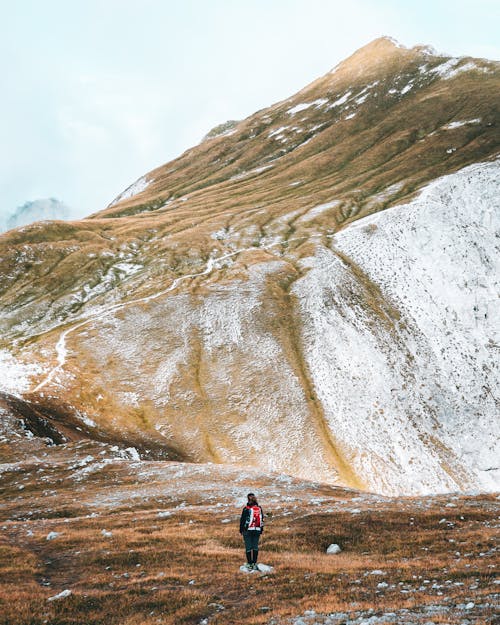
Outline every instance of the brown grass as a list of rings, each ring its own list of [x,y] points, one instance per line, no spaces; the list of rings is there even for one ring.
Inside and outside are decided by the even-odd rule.
[[[201,505],[175,510],[172,516],[162,518],[157,515],[158,503],[138,500],[137,504],[98,510],[99,517],[89,517],[83,498],[75,503],[75,492],[60,465],[49,486],[37,482],[35,470],[0,481],[6,503],[0,548],[0,625],[70,625],[115,625],[194,624],[207,617],[211,624],[219,625],[275,623],[312,609],[319,613],[362,611],[372,609],[379,613],[407,608],[416,614],[426,604],[454,605],[471,600],[478,604],[491,602],[495,560],[494,498],[485,496],[455,499],[456,508],[444,508],[446,498],[435,498],[426,509],[423,500],[388,500],[373,507],[363,503],[361,512],[355,515],[336,506],[336,512],[327,512],[334,499],[315,506],[299,504],[294,516],[283,515],[296,504],[268,509],[268,522],[261,544],[261,560],[275,568],[271,574],[243,574],[238,570],[244,559],[241,539],[237,530],[237,513],[231,513],[232,523],[220,523],[229,512],[212,507],[209,512]],[[85,496],[94,494],[113,478],[112,467],[95,482],[87,482]],[[132,488],[135,479],[119,472],[113,475],[118,488]],[[478,624],[492,618],[490,609],[467,613]],[[332,541],[341,545],[343,552],[335,556],[325,555],[325,549]],[[46,599],[69,587],[72,596],[51,602]],[[31,510],[43,505],[53,511],[37,519]],[[25,499],[19,501],[17,483],[23,478]],[[201,503],[196,490],[182,501]],[[60,532],[58,539],[46,541],[48,531]],[[44,488],[50,488],[54,498],[43,498]],[[103,536],[102,529],[113,532],[111,537]],[[437,615],[433,622],[449,622]],[[385,575],[370,574],[379,568]],[[377,587],[380,582],[388,583],[388,588]]]

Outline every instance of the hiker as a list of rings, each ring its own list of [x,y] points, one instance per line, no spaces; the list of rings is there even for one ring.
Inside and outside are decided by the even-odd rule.
[[[258,558],[259,540],[263,530],[263,520],[264,516],[262,508],[258,504],[255,494],[249,493],[247,496],[247,505],[243,508],[240,520],[240,532],[243,536],[245,547],[247,561],[246,568],[249,570],[259,570],[257,563]]]

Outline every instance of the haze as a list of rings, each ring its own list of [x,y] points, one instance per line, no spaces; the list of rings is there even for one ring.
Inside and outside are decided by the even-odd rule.
[[[0,61],[4,86],[0,106],[2,152],[0,158],[0,221],[4,221],[25,201],[55,196],[73,208],[73,216],[83,216],[104,208],[117,194],[148,170],[173,158],[197,142],[215,125],[229,119],[238,119],[291,94],[376,37],[388,34],[407,46],[427,43],[446,53],[499,59],[500,9],[494,0],[398,2],[389,0],[340,2],[323,0],[184,1],[136,0],[91,0],[76,2],[24,0],[16,3],[2,2],[1,48]]]

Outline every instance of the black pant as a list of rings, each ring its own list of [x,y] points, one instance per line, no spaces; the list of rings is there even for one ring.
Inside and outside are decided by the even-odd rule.
[[[246,554],[248,563],[256,563],[258,558],[258,548],[261,532],[257,530],[245,530],[243,533],[243,537],[245,545]]]

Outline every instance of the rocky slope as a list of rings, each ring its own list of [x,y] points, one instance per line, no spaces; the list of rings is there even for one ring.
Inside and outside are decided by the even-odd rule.
[[[72,422],[74,435],[125,441],[146,453],[201,462],[236,463],[392,494],[498,487],[496,407],[499,339],[494,307],[498,291],[498,63],[476,59],[443,57],[424,47],[406,49],[385,38],[371,43],[299,93],[240,122],[229,122],[209,133],[203,142],[172,162],[142,177],[103,211],[79,222],[39,224],[5,233],[0,239],[4,391],[21,394],[57,428]]]

